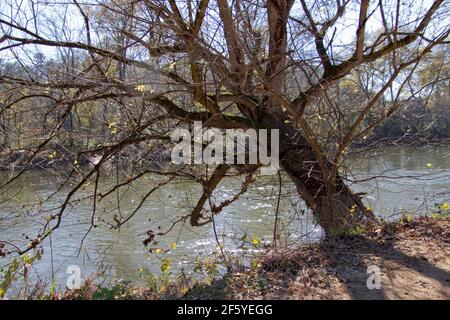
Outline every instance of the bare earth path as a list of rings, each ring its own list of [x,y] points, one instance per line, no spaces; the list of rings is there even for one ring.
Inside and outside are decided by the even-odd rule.
[[[230,274],[223,279],[214,283],[209,287],[211,298],[240,299],[450,299],[450,218],[436,219],[422,217],[414,220],[389,226],[368,237],[361,236],[338,239],[316,245],[303,247],[294,251],[277,253],[263,259],[258,269]],[[381,272],[381,289],[368,289],[367,282],[369,275],[367,268],[371,265],[378,267]],[[204,286],[202,290],[193,290],[198,293],[204,291]]]

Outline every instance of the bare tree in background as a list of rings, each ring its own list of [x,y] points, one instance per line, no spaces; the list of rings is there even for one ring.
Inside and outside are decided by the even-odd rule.
[[[105,195],[97,194],[97,184],[102,167],[115,157],[135,163],[137,153],[143,159],[149,155],[137,152],[145,145],[155,152],[162,146],[170,150],[169,135],[173,128],[192,125],[193,121],[203,121],[205,127],[244,129],[280,129],[280,164],[327,235],[339,233],[361,224],[376,223],[375,215],[346,184],[340,170],[349,146],[367,136],[400,108],[401,102],[443,79],[440,74],[412,90],[407,85],[434,48],[448,44],[449,28],[447,15],[450,8],[444,0],[424,1],[280,0],[156,1],[109,0],[60,2],[29,0],[20,4],[7,0],[0,5],[0,51],[4,58],[16,62],[17,72],[2,72],[1,81],[0,130],[6,131],[6,119],[23,112],[30,112],[34,116],[20,129],[9,121],[11,137],[1,139],[3,158],[17,149],[26,150],[20,156],[31,164],[54,143],[75,155],[75,160],[94,153],[100,157],[89,170],[83,171],[58,211],[53,213],[36,241],[21,252],[28,250],[60,225],[63,213],[74,195],[89,181],[95,181],[94,202]],[[205,212],[209,197],[225,176],[232,174],[248,176],[233,201],[246,191],[259,166],[218,165],[208,176],[199,179],[204,191],[189,217],[191,225],[199,225],[212,220]],[[365,70],[372,83],[369,89],[346,105],[342,105],[337,85],[340,81],[360,76]],[[161,175],[192,177],[189,169],[176,171],[158,170]],[[39,138],[23,146],[20,141],[12,142],[16,133]],[[111,192],[132,181],[137,181],[148,169],[143,170],[117,185]],[[20,170],[0,186],[5,189],[26,170]],[[218,214],[229,202],[210,205],[212,214]],[[49,52],[45,63],[39,63],[35,52]],[[63,64],[49,53],[55,50],[64,58]],[[76,140],[67,144],[65,135]],[[119,225],[129,219],[118,219]]]

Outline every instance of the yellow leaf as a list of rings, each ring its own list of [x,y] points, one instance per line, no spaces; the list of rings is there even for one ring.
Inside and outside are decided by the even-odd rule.
[[[176,62],[173,62],[169,64],[168,63],[167,68],[169,70],[173,70],[175,68]]]
[[[151,94],[152,90],[151,87],[148,86],[143,84],[141,84],[137,86],[136,85],[135,90],[142,93],[146,92],[150,92]]]
[[[177,248],[177,244],[174,242],[170,244],[171,249],[175,250]]]
[[[257,236],[254,236],[252,239],[252,244],[255,245],[259,245],[261,241],[260,240]]]

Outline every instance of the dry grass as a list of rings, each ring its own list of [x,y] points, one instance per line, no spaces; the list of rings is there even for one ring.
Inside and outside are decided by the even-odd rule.
[[[241,299],[450,299],[450,217],[435,219],[424,217],[413,219],[405,219],[398,223],[385,224],[384,226],[361,235],[341,237],[310,245],[305,245],[295,249],[287,249],[267,252],[256,258],[258,262],[252,267],[232,272],[211,283],[199,283],[186,280],[168,285],[163,294],[152,289],[117,286],[109,289],[98,287],[92,279],[88,280],[81,289],[56,295],[53,299]],[[367,267],[371,265],[377,265],[381,271],[381,289],[368,290],[367,285],[368,274]]]
[[[244,272],[228,274],[208,287],[209,292],[222,292],[218,297],[211,294],[210,298],[241,299],[450,299],[450,218],[436,219],[422,217],[409,221],[387,225],[362,236],[344,237],[337,238],[313,245],[303,246],[294,250],[284,250],[269,253],[261,257],[258,267]],[[381,270],[381,289],[368,290],[367,285],[368,274],[367,267],[371,265],[377,265]],[[192,292],[186,296],[195,299],[196,293]]]

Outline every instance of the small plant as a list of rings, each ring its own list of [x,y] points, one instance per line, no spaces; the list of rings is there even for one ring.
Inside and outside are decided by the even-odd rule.
[[[167,289],[173,281],[172,273],[170,271],[170,263],[171,265],[170,259],[164,259],[162,264],[160,268],[162,272],[160,275],[154,274],[147,270],[143,268],[139,268],[140,278],[146,282],[148,288],[154,292],[160,294],[166,293]]]
[[[132,299],[132,294],[129,289],[125,285],[117,284],[112,287],[113,288],[103,287],[98,287],[98,289],[93,293],[92,298],[94,300],[125,300]]]
[[[206,274],[207,277],[211,280],[219,274],[219,260],[216,259],[218,258],[212,257],[211,257],[203,259],[197,258],[196,261],[193,271],[199,273]]]
[[[357,226],[353,228],[350,228],[346,233],[346,235],[352,237],[361,236],[365,233],[366,229],[362,226]]]
[[[409,223],[413,221],[414,219],[414,215],[409,213],[405,213],[403,214],[402,214],[399,220],[400,223]]]
[[[13,285],[13,283],[22,280],[24,285],[24,290],[20,290],[18,294],[26,295],[28,288],[28,281],[29,273],[34,262],[35,262],[41,259],[41,252],[36,249],[33,255],[27,253],[19,257],[15,257],[4,269],[0,269],[0,299],[4,298],[8,290],[10,290]]]
[[[441,203],[435,203],[432,211],[431,216],[433,219],[443,219],[450,216],[450,206],[447,202],[443,202]]]

